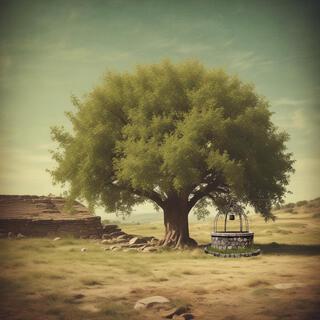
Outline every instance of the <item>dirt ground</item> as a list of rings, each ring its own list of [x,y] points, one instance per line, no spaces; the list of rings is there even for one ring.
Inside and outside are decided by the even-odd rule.
[[[137,300],[149,296],[160,295],[167,297],[171,302],[163,308],[185,305],[189,305],[196,319],[216,320],[256,319],[260,320],[283,319],[320,319],[319,299],[320,295],[319,261],[320,256],[319,221],[314,212],[301,212],[299,214],[283,213],[276,223],[265,224],[259,217],[251,218],[251,228],[256,234],[256,242],[263,252],[261,256],[249,258],[217,258],[204,254],[202,249],[179,251],[165,251],[153,253],[104,251],[104,246],[97,240],[64,239],[57,241],[50,239],[33,239],[11,240],[5,239],[0,241],[0,319],[42,320],[47,319],[114,319],[153,320],[162,319],[164,310],[157,306],[141,311],[136,311],[132,308]],[[121,225],[124,231],[137,234],[161,236],[163,225],[150,223],[145,225]],[[209,242],[211,223],[196,223],[191,226],[191,234],[200,243]],[[80,252],[83,247],[87,248],[87,252]]]

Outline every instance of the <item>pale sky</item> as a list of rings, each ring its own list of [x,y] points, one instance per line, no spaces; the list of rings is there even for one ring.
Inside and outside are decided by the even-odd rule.
[[[60,188],[51,184],[50,176],[44,170],[55,166],[47,149],[54,147],[50,139],[50,126],[60,124],[68,126],[64,111],[73,109],[70,100],[71,93],[80,96],[88,92],[98,83],[106,70],[132,70],[136,64],[154,63],[169,57],[174,63],[189,58],[199,59],[206,67],[223,67],[230,73],[239,75],[242,80],[254,83],[258,92],[269,100],[272,107],[274,123],[292,136],[287,148],[294,154],[296,172],[292,177],[289,188],[293,193],[287,196],[287,202],[320,197],[320,188],[319,107],[320,89],[319,76],[320,66],[318,37],[320,5],[313,1],[177,1],[56,1],[1,1],[0,27],[0,194],[60,194]],[[136,209],[141,212],[153,210],[151,206],[143,206]]]

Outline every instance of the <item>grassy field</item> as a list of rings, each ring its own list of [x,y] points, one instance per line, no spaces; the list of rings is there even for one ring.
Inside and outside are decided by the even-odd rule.
[[[196,319],[212,320],[261,319],[319,319],[319,309],[320,281],[319,277],[320,235],[318,208],[299,207],[290,213],[279,212],[279,219],[275,222],[264,223],[262,219],[256,216],[250,218],[251,228],[255,233],[255,241],[264,252],[261,256],[251,258],[225,259],[208,256],[200,249],[181,251],[165,251],[154,253],[105,251],[103,246],[98,240],[89,240],[63,239],[55,242],[50,239],[1,240],[0,263],[0,319],[42,320],[47,319],[131,319],[136,320],[147,319],[154,320],[161,319],[162,311],[155,308],[137,312],[132,308],[138,299],[154,295],[163,295],[171,300],[169,307],[189,304]],[[142,225],[121,225],[122,229],[129,233],[161,237],[163,230],[160,223],[150,223]],[[209,223],[197,223],[191,225],[191,235],[201,244],[209,243],[211,227]],[[82,247],[88,248],[86,252],[81,252]]]

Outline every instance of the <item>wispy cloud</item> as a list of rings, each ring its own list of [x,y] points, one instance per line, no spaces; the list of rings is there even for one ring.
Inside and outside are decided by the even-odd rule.
[[[294,111],[291,118],[290,127],[296,129],[304,129],[308,127],[308,123],[304,111],[300,109],[295,111]]]
[[[252,68],[263,67],[270,67],[273,63],[272,59],[267,59],[257,54],[253,51],[236,51],[229,54],[226,58],[231,61],[229,67],[238,71],[245,71]]]
[[[200,44],[181,44],[176,46],[175,49],[176,52],[182,54],[194,54],[199,53],[205,51],[212,50],[212,46],[199,43]]]
[[[309,104],[313,101],[310,99],[295,99],[287,97],[282,97],[280,98],[275,100],[270,103],[274,106],[294,106],[292,107],[307,105],[305,104]]]

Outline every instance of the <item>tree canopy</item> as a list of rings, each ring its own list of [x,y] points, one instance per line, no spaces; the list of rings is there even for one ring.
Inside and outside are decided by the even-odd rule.
[[[293,165],[292,155],[286,149],[287,134],[278,130],[272,122],[268,101],[256,93],[253,85],[241,81],[235,76],[230,76],[220,69],[208,69],[195,60],[174,64],[167,60],[158,64],[139,66],[132,73],[108,72],[102,82],[83,98],[72,98],[76,111],[67,114],[72,124],[73,132],[68,132],[62,127],[52,127],[52,137],[60,145],[52,154],[58,165],[51,172],[55,182],[70,185],[70,198],[85,198],[91,206],[102,205],[107,211],[129,212],[134,205],[150,200],[166,212],[169,203],[180,211],[179,203],[184,203],[184,211],[196,207],[201,212],[209,203],[221,208],[226,198],[236,199],[240,205],[250,205],[267,219],[272,218],[271,206],[282,201]]]

